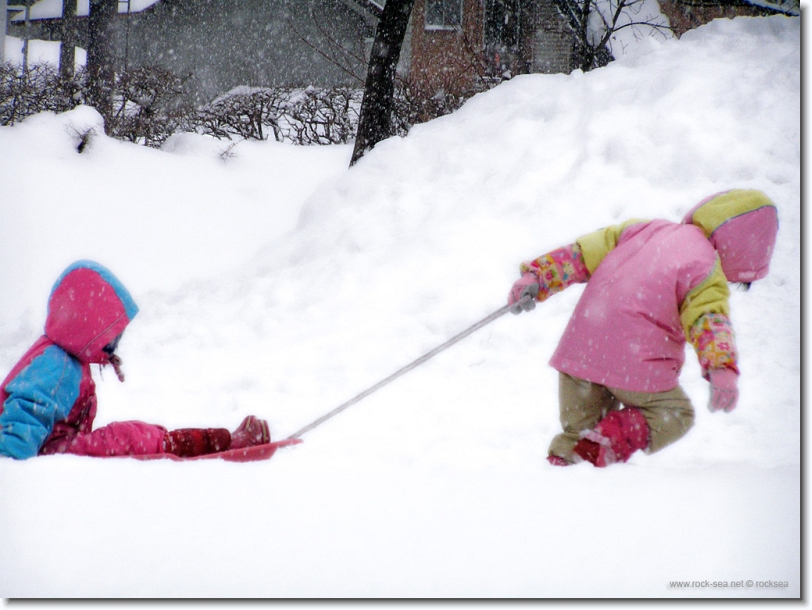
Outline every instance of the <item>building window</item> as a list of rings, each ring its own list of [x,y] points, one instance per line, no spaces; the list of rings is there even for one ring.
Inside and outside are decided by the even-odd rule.
[[[455,29],[462,25],[463,0],[426,0],[425,7],[425,26],[427,30],[446,29]]]

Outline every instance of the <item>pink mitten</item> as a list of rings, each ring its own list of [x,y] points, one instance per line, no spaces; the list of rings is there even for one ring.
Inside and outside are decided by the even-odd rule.
[[[738,374],[733,370],[726,368],[720,369],[712,369],[708,371],[709,380],[711,385],[711,393],[709,407],[710,411],[714,412],[722,410],[726,412],[732,411],[736,406],[738,398]]]
[[[522,298],[529,295],[533,297],[520,305],[511,308],[511,313],[518,314],[524,311],[531,311],[535,306],[535,301],[538,296],[540,288],[539,277],[533,272],[525,272],[521,278],[514,283],[509,294],[508,301],[509,305],[517,304]]]

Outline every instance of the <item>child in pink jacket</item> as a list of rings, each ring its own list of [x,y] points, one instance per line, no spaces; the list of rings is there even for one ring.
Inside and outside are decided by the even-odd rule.
[[[0,385],[0,455],[20,459],[46,454],[67,453],[90,456],[119,456],[167,453],[188,457],[271,442],[267,423],[252,416],[247,417],[233,434],[223,428],[167,430],[163,427],[138,421],[116,422],[93,430],[97,402],[90,364],[111,365],[122,382],[121,360],[115,353],[122,333],[139,310],[129,292],[107,268],[90,261],[80,261],[68,267],[55,284],[50,295],[44,335],[29,349]]]
[[[729,310],[729,282],[748,284],[767,275],[778,227],[776,206],[757,190],[732,190],[704,199],[678,224],[663,220],[633,220],[594,232],[521,266],[522,277],[512,287],[508,300],[514,313],[530,310],[540,301],[576,282],[587,284],[550,363],[559,373],[559,402],[562,431],[550,444],[548,460],[557,466],[585,460],[599,467],[626,461],[638,448],[652,454],[684,436],[694,423],[694,409],[678,383],[686,340],[692,344],[711,388],[710,411],[732,411],[738,402],[738,359]],[[529,294],[533,300],[519,302]]]

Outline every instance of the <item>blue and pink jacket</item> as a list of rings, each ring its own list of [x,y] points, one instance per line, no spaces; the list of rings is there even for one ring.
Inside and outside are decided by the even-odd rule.
[[[80,261],[68,267],[55,284],[50,295],[44,335],[29,349],[0,385],[0,455],[23,459],[43,454],[66,453],[95,456],[161,453],[166,430],[162,427],[140,422],[116,422],[96,430],[92,429],[97,407],[95,388],[90,369],[90,363],[108,364],[110,356],[103,349],[122,333],[138,311],[136,304],[122,283],[105,267],[90,261]]]

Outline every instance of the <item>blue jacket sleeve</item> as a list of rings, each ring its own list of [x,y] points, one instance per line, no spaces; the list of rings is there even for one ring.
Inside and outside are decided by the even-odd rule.
[[[81,365],[66,352],[57,346],[50,346],[4,387],[8,395],[0,415],[0,454],[18,459],[24,459],[35,456],[53,430],[55,423],[67,417],[79,395],[81,376]]]

